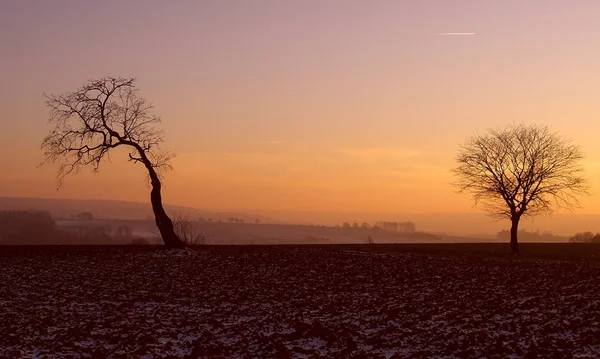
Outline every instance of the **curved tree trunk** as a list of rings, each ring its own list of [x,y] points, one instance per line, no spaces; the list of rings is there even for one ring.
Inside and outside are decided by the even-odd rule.
[[[156,224],[159,230],[164,243],[167,248],[185,248],[186,246],[184,242],[180,240],[174,230],[174,227],[172,221],[166,213],[162,203],[160,180],[156,183],[152,180],[151,201],[152,207],[155,217]]]
[[[162,185],[157,173],[143,151],[140,151],[140,154],[147,169],[148,169],[152,188],[150,196],[153,212],[155,216],[155,221],[165,245],[168,248],[185,248],[186,244],[178,237],[174,230],[173,222],[167,214],[163,207],[161,191]]]
[[[518,234],[519,217],[517,216],[513,216],[511,220],[510,241],[511,253],[513,254],[517,254],[519,253],[518,240],[517,236]]]

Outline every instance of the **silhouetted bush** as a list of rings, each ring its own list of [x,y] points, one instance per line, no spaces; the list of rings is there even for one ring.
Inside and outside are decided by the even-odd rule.
[[[600,233],[595,234],[595,235],[591,232],[587,231],[589,232],[583,232],[577,233],[573,236],[569,238],[569,243],[600,243]]]
[[[567,241],[568,237],[556,235],[550,232],[542,232],[536,231],[518,230],[518,236],[519,240],[527,241],[532,242],[548,242]],[[497,238],[506,241],[510,240],[510,230],[503,230],[497,233]]]
[[[200,222],[191,220],[191,216],[187,213],[179,212],[173,218],[173,222],[174,230],[178,237],[187,245],[192,246],[203,245],[208,242],[208,238],[205,234],[200,231],[199,226]],[[236,222],[234,223],[242,223],[244,222],[235,218]]]

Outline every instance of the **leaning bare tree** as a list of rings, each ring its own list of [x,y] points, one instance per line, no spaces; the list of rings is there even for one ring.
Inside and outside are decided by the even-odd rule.
[[[503,129],[491,130],[486,134],[472,137],[461,146],[457,158],[458,166],[452,170],[458,179],[455,184],[461,192],[468,192],[472,194],[476,204],[481,204],[488,213],[497,218],[508,218],[511,222],[511,252],[518,253],[518,241],[517,237],[519,222],[522,217],[552,212],[554,205],[568,209],[573,209],[578,206],[577,195],[587,194],[588,187],[582,173],[581,161],[583,156],[578,146],[572,145],[569,140],[552,132],[545,126],[514,124]]]
[[[152,187],[150,197],[156,223],[166,247],[171,248],[182,248],[186,245],[179,239],[174,230],[172,221],[163,208],[161,192],[161,170],[171,169],[170,162],[172,155],[161,150],[160,146],[163,141],[163,132],[158,126],[161,119],[151,113],[152,105],[144,99],[139,97],[134,78],[116,78],[108,77],[89,81],[75,92],[58,95],[45,95],[50,114],[49,123],[54,127],[41,143],[45,156],[45,162],[60,163],[57,179],[59,188],[62,186],[65,176],[79,171],[82,167],[91,166],[96,172],[110,151],[116,148],[127,148],[129,152],[129,160],[143,165],[148,172],[150,183]]]

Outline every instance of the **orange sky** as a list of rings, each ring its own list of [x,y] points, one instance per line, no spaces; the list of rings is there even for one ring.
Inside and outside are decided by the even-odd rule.
[[[205,1],[108,1],[101,4],[76,1],[53,2],[0,2],[0,33],[2,80],[0,84],[0,196],[127,199],[146,202],[149,191],[142,168],[133,168],[119,152],[96,174],[85,172],[67,179],[63,188],[56,192],[53,167],[35,168],[42,157],[38,146],[48,129],[42,93],[60,93],[77,89],[86,79],[104,76],[138,76],[141,94],[153,102],[167,132],[166,146],[178,153],[174,171],[166,176],[165,202],[209,209],[281,209],[380,212],[472,212],[470,197],[453,193],[451,171],[458,144],[472,134],[513,121],[546,124],[572,138],[587,154],[585,165],[594,195],[600,183],[600,105],[599,97],[600,65],[600,2],[595,0],[465,1],[265,1],[242,2],[209,0]],[[582,213],[600,213],[600,195],[582,199]],[[464,36],[440,36],[439,32],[475,32]]]

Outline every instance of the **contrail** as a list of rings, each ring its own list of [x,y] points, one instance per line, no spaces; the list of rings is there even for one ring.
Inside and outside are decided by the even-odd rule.
[[[446,32],[442,33],[436,33],[436,35],[474,35],[477,33],[471,32]]]

